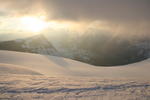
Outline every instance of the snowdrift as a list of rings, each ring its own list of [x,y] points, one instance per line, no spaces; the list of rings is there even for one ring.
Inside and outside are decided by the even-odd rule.
[[[96,66],[91,65],[76,61],[69,59],[58,57],[42,55],[37,54],[25,53],[15,52],[9,51],[5,51],[1,50],[0,53],[0,74],[5,72],[8,73],[13,73],[17,74],[18,71],[18,73],[29,74],[42,74],[48,76],[73,76],[86,77],[84,76],[91,77],[106,77],[115,78],[119,77],[130,78],[134,78],[139,79],[144,78],[149,79],[150,73],[149,74],[150,66],[150,59],[138,63],[121,66],[114,66],[110,67]]]

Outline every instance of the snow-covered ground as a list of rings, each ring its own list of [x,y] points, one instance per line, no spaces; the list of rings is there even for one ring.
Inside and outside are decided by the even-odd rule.
[[[23,53],[7,51],[0,51],[0,100],[150,100],[150,63],[150,59],[138,63],[122,66],[105,67],[99,66],[100,67],[90,65],[72,60],[64,58],[49,56],[35,54],[27,53]]]

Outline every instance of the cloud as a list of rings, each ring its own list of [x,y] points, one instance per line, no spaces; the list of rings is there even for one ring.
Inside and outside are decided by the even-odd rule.
[[[38,11],[40,10],[38,9],[42,9],[36,5],[38,5],[38,2],[35,1],[41,1],[39,0],[0,0],[0,10],[6,13],[8,13],[6,14],[10,16],[23,15],[27,15],[32,13],[33,14]]]
[[[84,20],[110,20],[121,21],[142,20],[149,19],[150,17],[149,9],[150,7],[150,1],[148,0],[43,0],[46,2],[43,2],[47,11],[51,11],[52,7],[54,9],[52,18],[65,19],[75,20],[79,19]]]
[[[39,13],[46,13],[48,20],[55,20],[72,21],[82,25],[81,22],[85,22],[87,24],[82,26],[90,25],[91,23],[98,22],[99,25],[92,24],[94,28],[95,27],[98,28],[98,27],[109,30],[114,34],[132,34],[136,35],[141,34],[141,35],[146,34],[150,34],[149,32],[150,22],[150,15],[149,11],[150,7],[150,0],[0,0],[0,16],[6,15],[11,16],[35,15]]]
[[[148,20],[150,19],[150,15],[149,11],[150,7],[150,0],[1,0],[0,3],[0,5],[5,5],[6,8],[9,8],[9,10],[12,10],[19,14],[27,14],[32,13],[32,14],[36,13],[41,9],[47,13],[49,17],[49,19],[70,20],[75,20],[73,21],[80,20],[97,20],[116,21],[133,21],[144,20]]]

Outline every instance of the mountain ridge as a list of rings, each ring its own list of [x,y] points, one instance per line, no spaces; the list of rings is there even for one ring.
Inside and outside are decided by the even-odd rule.
[[[54,38],[54,42],[50,41],[51,38],[45,36],[45,34],[42,34],[31,37],[22,39],[20,39],[10,41],[0,42],[0,49],[3,50],[18,51],[34,53],[63,57],[68,58],[79,61],[98,66],[100,65],[105,66],[109,66],[122,65],[129,64],[144,60],[150,57],[150,43],[149,39],[133,40],[121,40],[123,39],[117,37],[113,39],[109,36],[105,35],[100,36],[102,35],[93,34],[90,38],[90,34],[83,36],[79,38],[70,36],[71,37],[66,36],[66,37],[67,38],[63,37],[62,41],[60,36],[57,40],[57,38]]]

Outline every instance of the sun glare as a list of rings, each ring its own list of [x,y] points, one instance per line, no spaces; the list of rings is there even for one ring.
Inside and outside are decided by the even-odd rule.
[[[23,31],[38,33],[48,29],[48,28],[51,29],[59,30],[64,29],[74,29],[76,25],[74,23],[70,22],[56,21],[55,20],[47,21],[45,20],[45,16],[38,16],[32,17],[34,16],[30,17],[32,16],[24,16],[26,17],[21,17],[20,20],[21,26],[20,26]]]
[[[29,31],[35,32],[39,32],[47,28],[48,27],[48,23],[44,20],[44,16],[40,17],[24,17],[20,18],[21,22],[21,24],[24,26],[22,26],[24,30]]]

